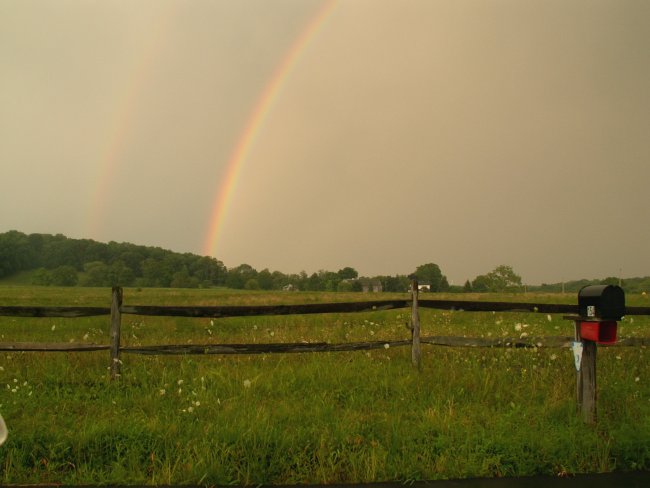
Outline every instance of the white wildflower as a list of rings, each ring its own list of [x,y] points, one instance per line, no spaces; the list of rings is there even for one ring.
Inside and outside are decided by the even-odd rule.
[[[524,338],[528,336],[528,333],[527,332],[523,332],[520,336],[520,338]]]
[[[251,381],[248,379],[247,379],[243,381],[243,384],[244,388],[250,388],[251,386]]]
[[[384,348],[387,349],[391,348],[390,347],[390,344],[386,343],[385,345],[384,343]]]
[[[184,380],[183,379],[179,379],[177,382],[177,386],[178,384],[179,386],[183,384],[184,382]]]
[[[557,355],[555,354],[551,354],[550,359],[552,361],[556,360],[557,359]]]
[[[552,316],[549,314],[547,314],[547,319],[550,323],[552,320]]]
[[[159,394],[162,396],[166,394],[166,390],[164,388],[159,390]]]
[[[51,330],[54,331],[56,327],[56,325],[52,325]]]
[[[522,329],[522,325],[519,323],[517,323],[514,327],[515,331],[520,331]]]
[[[639,382],[640,381],[640,377],[635,377],[635,382]]]

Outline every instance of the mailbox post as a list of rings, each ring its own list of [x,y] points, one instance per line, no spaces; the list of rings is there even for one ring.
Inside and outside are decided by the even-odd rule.
[[[590,285],[582,288],[578,295],[579,315],[565,317],[575,322],[575,341],[573,345],[577,375],[576,389],[578,409],[582,411],[585,422],[590,423],[595,423],[597,414],[596,405],[597,396],[596,381],[596,360],[597,344],[612,344],[616,342],[617,336],[617,323],[625,313],[625,299],[623,290],[619,287],[614,285]]]

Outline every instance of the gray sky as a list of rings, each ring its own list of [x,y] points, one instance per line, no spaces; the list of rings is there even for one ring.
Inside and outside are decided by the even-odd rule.
[[[352,265],[363,275],[410,273],[418,265],[435,261],[455,285],[508,263],[530,284],[582,278],[650,275],[650,227],[648,223],[650,163],[650,1],[639,0],[339,0],[321,21],[286,74],[242,164],[222,223],[214,255],[228,266],[245,263],[286,272],[333,270]],[[206,0],[170,1],[0,0],[0,231],[62,233],[70,237],[122,241],[202,254],[209,230],[214,202],[233,152],[273,77],[325,4],[319,0]]]

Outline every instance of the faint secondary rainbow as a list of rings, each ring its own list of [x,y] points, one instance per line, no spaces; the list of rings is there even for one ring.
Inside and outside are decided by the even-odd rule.
[[[120,167],[123,163],[122,156],[129,141],[130,132],[133,126],[133,121],[138,109],[138,100],[151,78],[151,74],[156,62],[159,58],[172,21],[177,12],[179,4],[172,2],[156,16],[152,20],[149,34],[145,40],[140,51],[132,64],[134,69],[130,70],[124,85],[116,98],[116,108],[109,126],[108,135],[100,152],[100,156],[95,183],[87,210],[86,219],[87,236],[97,237],[105,220],[106,207],[110,201],[109,196],[116,176]]]
[[[288,78],[291,72],[336,5],[336,0],[326,0],[291,46],[262,92],[230,156],[217,191],[210,216],[208,231],[206,235],[203,247],[203,254],[212,255],[217,249],[221,233],[221,229],[237,184],[241,169],[249,154],[259,132],[267,119],[284,83]]]

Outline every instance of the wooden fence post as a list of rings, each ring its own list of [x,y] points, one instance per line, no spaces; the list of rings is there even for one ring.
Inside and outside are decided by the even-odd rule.
[[[120,361],[119,357],[120,349],[121,310],[123,295],[123,289],[120,287],[113,287],[112,290],[111,317],[110,340],[110,357],[111,361],[110,368],[110,375],[112,381],[120,375]]]
[[[580,372],[581,398],[583,419],[587,423],[592,424],[596,423],[597,417],[597,394],[596,371],[596,358],[597,346],[596,342],[589,340],[583,340],[583,351],[581,368]]]
[[[418,285],[418,281],[416,277],[412,277],[411,286],[412,302],[411,321],[412,343],[412,363],[419,371],[421,368],[421,354],[420,331],[420,324],[418,306],[418,294],[419,290]]]
[[[581,339],[580,330],[580,321],[575,321],[575,340],[581,342],[582,346],[582,352],[579,367],[576,378],[576,390],[577,408],[582,414],[585,422],[591,424],[595,424],[597,420],[597,393],[596,370],[596,361],[597,345],[595,341]]]

